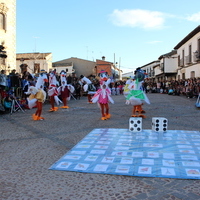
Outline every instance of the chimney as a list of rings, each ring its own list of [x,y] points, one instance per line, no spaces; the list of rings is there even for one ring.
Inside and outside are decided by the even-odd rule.
[[[102,56],[102,60],[105,61],[105,56]]]

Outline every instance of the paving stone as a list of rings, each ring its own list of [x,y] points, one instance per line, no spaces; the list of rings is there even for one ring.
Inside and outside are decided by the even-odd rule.
[[[83,97],[78,101],[73,100],[69,101],[69,109],[60,109],[55,113],[48,112],[50,105],[46,102],[43,107],[43,111],[44,121],[33,121],[31,117],[35,110],[26,110],[25,113],[19,111],[12,114],[0,114],[0,156],[1,160],[0,165],[0,200],[33,200],[56,200],[60,199],[67,200],[133,200],[137,199],[158,200],[172,199],[175,200],[186,200],[200,199],[199,186],[199,180],[188,180],[157,178],[133,177],[116,175],[94,174],[47,170],[53,164],[90,132],[96,128],[128,128],[130,115],[131,117],[132,106],[125,104],[125,99],[123,95],[112,96],[116,104],[110,105],[111,119],[102,121],[100,111],[97,104],[87,104],[87,98]],[[173,96],[162,94],[147,94],[150,100],[151,104],[142,106],[146,112],[147,118],[143,120],[143,129],[151,129],[151,125],[152,117],[164,117],[168,119],[168,129],[187,130],[199,130],[200,110],[194,107],[196,99],[188,99],[183,96]]]

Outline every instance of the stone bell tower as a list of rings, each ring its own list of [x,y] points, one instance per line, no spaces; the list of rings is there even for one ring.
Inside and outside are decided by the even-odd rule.
[[[7,74],[13,69],[16,69],[16,0],[0,0],[0,70],[5,69]]]

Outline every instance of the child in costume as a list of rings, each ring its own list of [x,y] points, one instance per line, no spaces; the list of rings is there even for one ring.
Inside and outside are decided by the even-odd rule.
[[[96,89],[94,85],[92,84],[91,80],[90,80],[84,76],[82,74],[80,77],[81,82],[86,84],[83,86],[84,92],[87,92],[88,102],[88,103],[92,103],[92,96],[96,93]]]
[[[126,82],[125,85],[123,93],[125,97],[129,94],[130,91],[129,86],[129,85],[133,83],[133,77],[130,76]]]
[[[109,87],[109,85],[111,81],[108,77],[108,75],[106,71],[102,70],[99,74],[100,78],[100,90],[99,88],[93,97],[92,100],[93,104],[94,103],[98,102],[99,105],[101,110],[101,116],[102,114],[101,120],[106,120],[110,118],[111,116],[111,114],[109,112],[109,102],[110,102],[114,104],[113,98],[112,100],[111,95],[111,91]]]
[[[70,107],[67,105],[68,101],[70,98],[70,94],[74,92],[74,87],[72,85],[68,84],[67,85],[67,81],[66,76],[67,74],[63,69],[60,74],[61,85],[58,89],[60,96],[61,94],[62,101],[64,105],[60,107],[66,109]]]
[[[142,108],[143,103],[145,102],[148,104],[150,104],[149,100],[145,93],[142,89],[142,81],[143,81],[145,77],[145,73],[139,68],[137,68],[135,72],[134,82],[133,80],[133,82],[129,84],[128,88],[130,89],[129,94],[127,94],[126,99],[126,104],[130,104],[133,105],[132,116],[133,117],[139,117],[146,118],[146,116],[141,113],[144,112]],[[138,116],[137,114],[136,112],[138,112]]]
[[[40,88],[44,89],[44,84],[47,83],[48,83],[48,78],[45,70],[42,69],[40,72],[40,73],[35,86],[37,89],[41,89]]]
[[[33,120],[45,120],[43,119],[45,118],[41,117],[43,104],[45,102],[46,98],[46,93],[43,89],[44,87],[44,83],[47,82],[48,82],[47,76],[45,70],[41,70],[35,86],[30,86],[28,90],[29,91],[25,93],[30,95],[27,100],[28,100],[28,104],[30,109],[36,106],[36,110],[35,114],[32,115]]]
[[[57,103],[55,104],[60,105],[58,104],[63,102],[58,98],[58,92],[59,94],[57,87],[56,72],[56,70],[52,70],[54,71],[50,72],[49,77],[49,83],[48,96],[50,97],[50,101],[51,107],[49,111],[52,112],[57,111],[58,109],[58,107],[55,107],[54,104]]]
[[[42,118],[41,116],[43,104],[45,102],[46,98],[46,93],[42,88],[38,89],[36,87],[32,86],[30,86],[29,90],[31,94],[29,97],[30,100],[35,100],[35,102],[37,106],[37,108],[35,114],[32,115],[34,121],[35,120],[44,120],[43,116]]]

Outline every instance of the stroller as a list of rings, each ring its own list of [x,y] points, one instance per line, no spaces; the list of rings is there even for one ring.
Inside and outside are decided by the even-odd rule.
[[[196,107],[199,108],[200,108],[200,92],[197,99],[197,100],[195,104]]]

